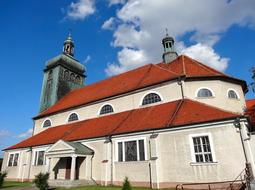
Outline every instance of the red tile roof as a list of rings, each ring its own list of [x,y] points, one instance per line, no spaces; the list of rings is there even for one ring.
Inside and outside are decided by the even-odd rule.
[[[245,114],[250,117],[251,124],[254,128],[255,126],[255,99],[249,99],[251,100],[246,100],[246,110]]]
[[[50,107],[35,117],[35,119],[39,118],[68,109],[103,99],[118,95],[142,88],[160,83],[166,81],[172,80],[185,75],[186,78],[193,77],[223,77],[234,80],[237,80],[242,83],[246,86],[245,82],[228,76],[222,73],[186,56],[181,55],[175,60],[169,64],[161,63],[155,65],[153,64],[149,64],[141,67],[121,74],[84,87],[80,89],[77,89],[69,93],[61,99],[54,105]]]
[[[54,127],[52,127],[17,144],[6,149],[14,149],[48,144],[52,144],[61,139],[66,141],[70,141],[100,137],[128,133],[150,130],[163,129],[169,127],[174,127],[199,123],[228,119],[241,116],[234,113],[227,112],[217,108],[213,107],[194,101],[187,99],[147,107],[133,110],[100,117]]]
[[[223,73],[218,71],[199,62],[187,56],[183,55],[181,56],[180,56],[175,60],[169,64],[162,63],[158,64],[161,67],[174,72],[178,75],[184,75],[187,77],[200,77],[207,76],[205,77],[212,76],[219,76],[230,77]]]

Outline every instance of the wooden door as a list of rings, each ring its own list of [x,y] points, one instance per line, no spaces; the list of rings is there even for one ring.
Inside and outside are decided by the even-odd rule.
[[[71,175],[71,157],[67,157],[66,160],[66,168],[65,179],[70,179]]]

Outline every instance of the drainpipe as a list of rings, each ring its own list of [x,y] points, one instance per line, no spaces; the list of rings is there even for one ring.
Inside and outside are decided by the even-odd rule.
[[[151,141],[149,138],[149,173],[150,187],[152,190],[152,177],[151,164],[150,162],[151,158]]]
[[[98,185],[96,181],[93,177],[93,164],[94,152],[93,155],[91,157],[91,180],[97,185]]]
[[[184,92],[183,87],[182,78],[180,77],[178,77],[177,82],[179,86],[180,84],[181,90],[182,99],[184,99]]]
[[[234,122],[234,126],[239,129],[239,132],[242,146],[245,159],[245,162],[248,163],[247,155],[244,144],[242,134],[242,130],[240,122],[240,118],[236,118]]]
[[[110,139],[111,147],[111,159],[110,157],[111,161],[111,185],[113,185],[113,144],[111,136],[108,138]]]

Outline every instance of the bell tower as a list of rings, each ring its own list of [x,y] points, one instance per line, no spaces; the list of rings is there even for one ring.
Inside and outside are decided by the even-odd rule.
[[[44,70],[44,75],[42,88],[40,102],[40,112],[44,111],[49,107],[53,105],[60,99],[68,93],[73,90],[84,86],[85,78],[86,78],[85,71],[85,66],[80,63],[79,61],[74,58],[74,43],[72,39],[70,32],[63,45],[63,52],[59,55],[46,62],[46,66]]]
[[[176,59],[178,56],[179,55],[175,52],[174,47],[174,39],[168,35],[168,32],[166,28],[166,35],[162,40],[162,42],[164,50],[163,56],[162,56],[164,64],[165,63],[169,63]]]
[[[69,31],[69,35],[68,37],[64,42],[63,49],[63,53],[70,56],[74,56],[74,43],[71,36],[71,34]]]

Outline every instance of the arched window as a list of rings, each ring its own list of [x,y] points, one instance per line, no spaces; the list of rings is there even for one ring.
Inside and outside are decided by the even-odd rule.
[[[68,121],[69,122],[70,122],[78,120],[78,115],[75,113],[73,113],[69,116]]]
[[[199,90],[197,94],[197,97],[212,97],[213,95],[211,91],[212,90],[210,90],[206,88],[203,88]]]
[[[51,125],[51,121],[48,119],[44,121],[43,126],[44,127],[50,127]]]
[[[229,90],[228,93],[228,98],[233,99],[238,99],[238,97],[237,93],[233,90]]]
[[[145,105],[153,103],[160,102],[161,100],[160,96],[158,94],[154,93],[149,93],[151,94],[147,94],[144,98],[142,102],[142,105]]]
[[[100,112],[100,116],[101,115],[109,113],[112,113],[113,111],[113,107],[112,106],[108,104],[109,105],[105,105],[101,108]]]
[[[71,73],[70,78],[70,79],[73,83],[75,80],[75,74],[73,73]]]
[[[80,76],[76,76],[76,80],[75,78],[76,83],[80,83]]]
[[[69,72],[70,71],[66,70],[64,72],[64,79],[69,80]]]

